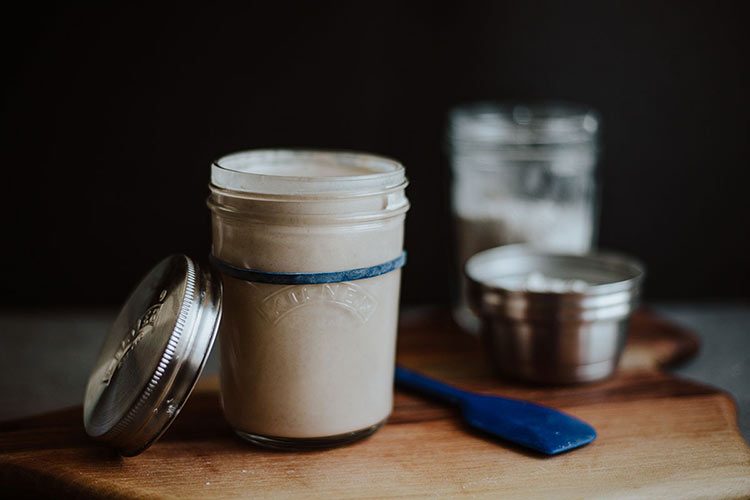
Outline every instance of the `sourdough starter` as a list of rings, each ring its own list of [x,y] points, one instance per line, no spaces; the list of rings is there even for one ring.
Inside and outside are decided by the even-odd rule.
[[[236,431],[256,436],[288,438],[321,438],[354,432],[382,423],[391,411],[400,275],[400,269],[374,278],[338,283],[307,285],[278,285],[254,283],[223,276],[223,316],[219,333],[221,353],[221,394],[225,416]],[[233,266],[271,272],[331,272],[373,266],[394,259],[402,253],[404,215],[409,205],[403,193],[405,182],[402,166],[370,155],[274,151],[241,153],[218,161],[229,169],[247,173],[221,180],[222,188],[215,186],[222,172],[214,165],[211,200],[213,255]],[[391,180],[367,180],[380,174],[391,176]],[[286,177],[279,184],[274,177]],[[239,185],[243,192],[231,189]]]

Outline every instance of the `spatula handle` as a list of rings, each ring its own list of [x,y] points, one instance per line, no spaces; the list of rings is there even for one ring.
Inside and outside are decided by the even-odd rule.
[[[411,389],[419,392],[427,394],[444,401],[454,404],[459,404],[466,395],[464,391],[433,379],[422,375],[397,365],[395,369],[395,384],[403,388]]]

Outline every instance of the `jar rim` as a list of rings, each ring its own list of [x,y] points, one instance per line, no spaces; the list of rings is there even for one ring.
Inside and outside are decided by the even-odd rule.
[[[570,292],[574,295],[593,296],[616,295],[624,291],[636,295],[645,274],[645,266],[636,258],[612,251],[599,251],[581,254],[550,252],[535,249],[527,244],[512,244],[497,247],[482,251],[469,258],[465,265],[464,272],[469,279],[489,289],[500,290],[510,293],[518,293],[534,296],[560,293],[564,295],[569,292],[549,292],[528,291],[520,287],[507,288],[497,283],[497,278],[517,277],[537,271],[554,278],[569,279],[581,279],[588,282],[586,290],[582,292]]]
[[[310,195],[378,192],[399,186],[405,182],[405,169],[398,161],[382,156],[354,151],[314,149],[257,149],[241,151],[223,156],[211,163],[211,184],[226,190],[269,195]]]
[[[451,110],[448,135],[454,146],[483,144],[498,147],[578,145],[577,144],[596,142],[600,121],[599,115],[594,109],[584,105],[562,101],[515,102],[507,101],[480,101],[461,105]]]

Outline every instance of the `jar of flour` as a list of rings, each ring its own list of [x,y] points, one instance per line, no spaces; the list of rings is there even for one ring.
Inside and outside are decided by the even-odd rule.
[[[452,169],[452,209],[455,226],[458,285],[455,301],[455,318],[468,331],[476,330],[477,320],[466,306],[465,287],[462,270],[468,258],[480,251],[508,244],[524,243],[537,250],[577,254],[586,253],[592,246],[596,233],[596,179],[598,115],[590,109],[569,104],[545,103],[531,105],[492,103],[472,104],[457,108],[451,113],[448,134],[448,143]]]

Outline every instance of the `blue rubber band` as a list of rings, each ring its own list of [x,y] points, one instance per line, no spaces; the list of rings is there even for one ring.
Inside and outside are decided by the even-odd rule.
[[[282,285],[307,284],[321,284],[360,280],[379,276],[400,268],[406,263],[406,252],[404,251],[399,257],[387,262],[373,266],[342,271],[315,273],[300,273],[266,272],[250,269],[236,267],[211,255],[210,261],[220,272],[233,278],[251,282]]]

